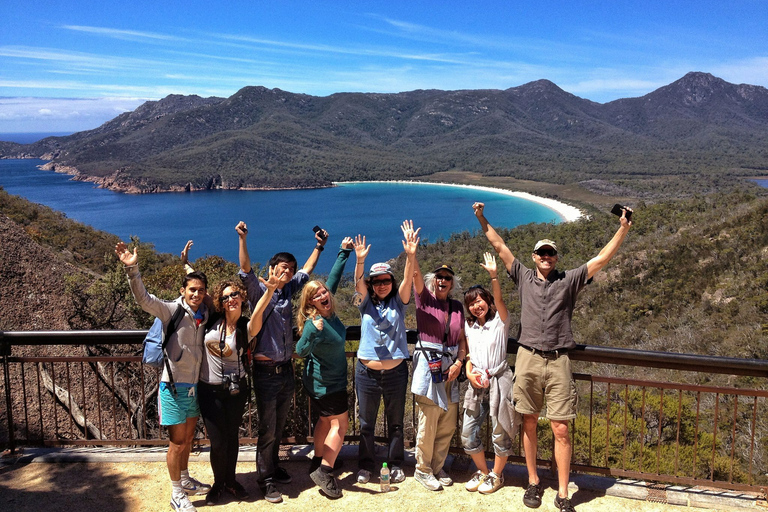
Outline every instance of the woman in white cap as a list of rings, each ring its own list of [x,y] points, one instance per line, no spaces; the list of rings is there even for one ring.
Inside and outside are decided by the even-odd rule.
[[[401,483],[405,478],[402,468],[404,457],[403,425],[408,376],[408,368],[405,360],[409,357],[405,324],[405,309],[410,300],[416,249],[419,242],[418,229],[414,231],[412,221],[405,221],[401,227],[404,233],[403,248],[407,256],[402,284],[398,286],[390,265],[386,263],[374,263],[365,277],[365,260],[370,248],[364,236],[357,235],[354,245],[357,260],[355,270],[356,293],[362,298],[359,307],[361,315],[361,335],[357,356],[358,360],[355,370],[356,391],[359,405],[360,435],[357,482],[366,484],[377,467],[375,460],[374,434],[380,403],[383,396],[389,445],[386,461],[390,469],[390,479],[392,483]]]

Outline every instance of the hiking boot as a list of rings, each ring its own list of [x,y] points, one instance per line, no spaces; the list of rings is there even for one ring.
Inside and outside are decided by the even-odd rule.
[[[561,498],[558,493],[555,498],[554,504],[558,511],[563,512],[575,512],[575,509],[571,503],[570,499],[566,497],[567,498]]]
[[[526,507],[533,508],[537,508],[541,506],[542,500],[541,500],[543,493],[543,487],[541,481],[537,484],[529,484],[524,494],[523,498],[523,502]]]
[[[327,473],[322,470],[322,466],[309,475],[310,477],[316,485],[320,486],[320,490],[330,498],[335,499],[342,497],[342,492],[339,488],[335,477],[331,473]]]
[[[402,483],[406,477],[404,472],[401,468],[397,466],[393,466],[390,473],[390,480],[392,484]]]
[[[277,488],[274,482],[270,480],[260,485],[261,491],[266,501],[272,503],[279,503],[283,501],[281,492]]]
[[[215,483],[207,494],[205,500],[206,505],[216,505],[221,501],[223,492],[223,486]]]
[[[284,468],[277,466],[272,477],[273,482],[283,484],[289,484],[292,482],[292,478]]]
[[[420,483],[428,490],[437,491],[442,489],[442,485],[435,477],[432,473],[425,473],[415,469],[414,474],[414,479]]]
[[[444,469],[442,469],[437,473],[436,477],[442,486],[452,486],[453,482],[449,475],[446,473]]]
[[[478,488],[478,492],[482,494],[490,494],[494,492],[503,486],[504,482],[503,475],[498,475],[491,471],[486,477],[483,482]]]
[[[465,485],[465,489],[468,491],[473,492],[477,491],[480,486],[483,482],[486,476],[482,473],[483,472],[479,470],[474,473],[469,481]]]
[[[170,503],[175,512],[196,512],[196,508],[192,504],[186,494],[181,494],[177,495],[172,495]]]
[[[207,484],[202,483],[190,476],[191,477],[186,478],[182,478],[182,487],[185,493],[189,496],[207,494],[211,490],[211,486]]]
[[[249,500],[250,496],[246,489],[238,482],[236,480],[232,486],[225,486],[226,491],[233,495],[238,501]]]
[[[369,482],[371,478],[371,472],[367,470],[363,469],[358,470],[357,478],[357,482],[361,484],[364,484]]]

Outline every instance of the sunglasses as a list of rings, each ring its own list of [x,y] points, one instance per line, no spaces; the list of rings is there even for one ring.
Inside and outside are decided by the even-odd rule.
[[[537,255],[542,256],[547,256],[552,257],[557,256],[557,252],[553,249],[539,249],[536,253]]]
[[[230,299],[234,299],[240,296],[240,292],[239,291],[235,291],[228,295],[223,295],[221,298],[221,303],[225,303],[229,302]]]
[[[371,280],[371,285],[375,287],[376,286],[384,286],[392,284],[392,279],[382,279],[378,280]]]
[[[453,280],[453,276],[444,274],[442,275],[436,275],[435,278],[437,280],[451,281]]]

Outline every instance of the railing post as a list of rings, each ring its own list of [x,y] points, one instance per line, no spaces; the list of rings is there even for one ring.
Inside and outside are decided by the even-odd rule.
[[[10,341],[6,340],[4,336],[4,332],[0,330],[0,354],[3,360],[3,370],[8,426],[8,435],[9,449],[11,454],[15,454],[14,423],[13,418],[11,394],[10,375],[10,365],[8,360],[11,354],[11,346]]]

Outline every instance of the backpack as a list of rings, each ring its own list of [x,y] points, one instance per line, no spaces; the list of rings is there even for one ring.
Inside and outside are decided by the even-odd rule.
[[[166,326],[164,326],[160,318],[155,319],[143,342],[144,347],[142,361],[145,364],[157,368],[161,368],[166,367],[169,380],[169,384],[174,395],[176,394],[176,390],[170,365],[165,349],[168,341],[173,333],[177,331],[185,314],[184,308],[179,305]]]

